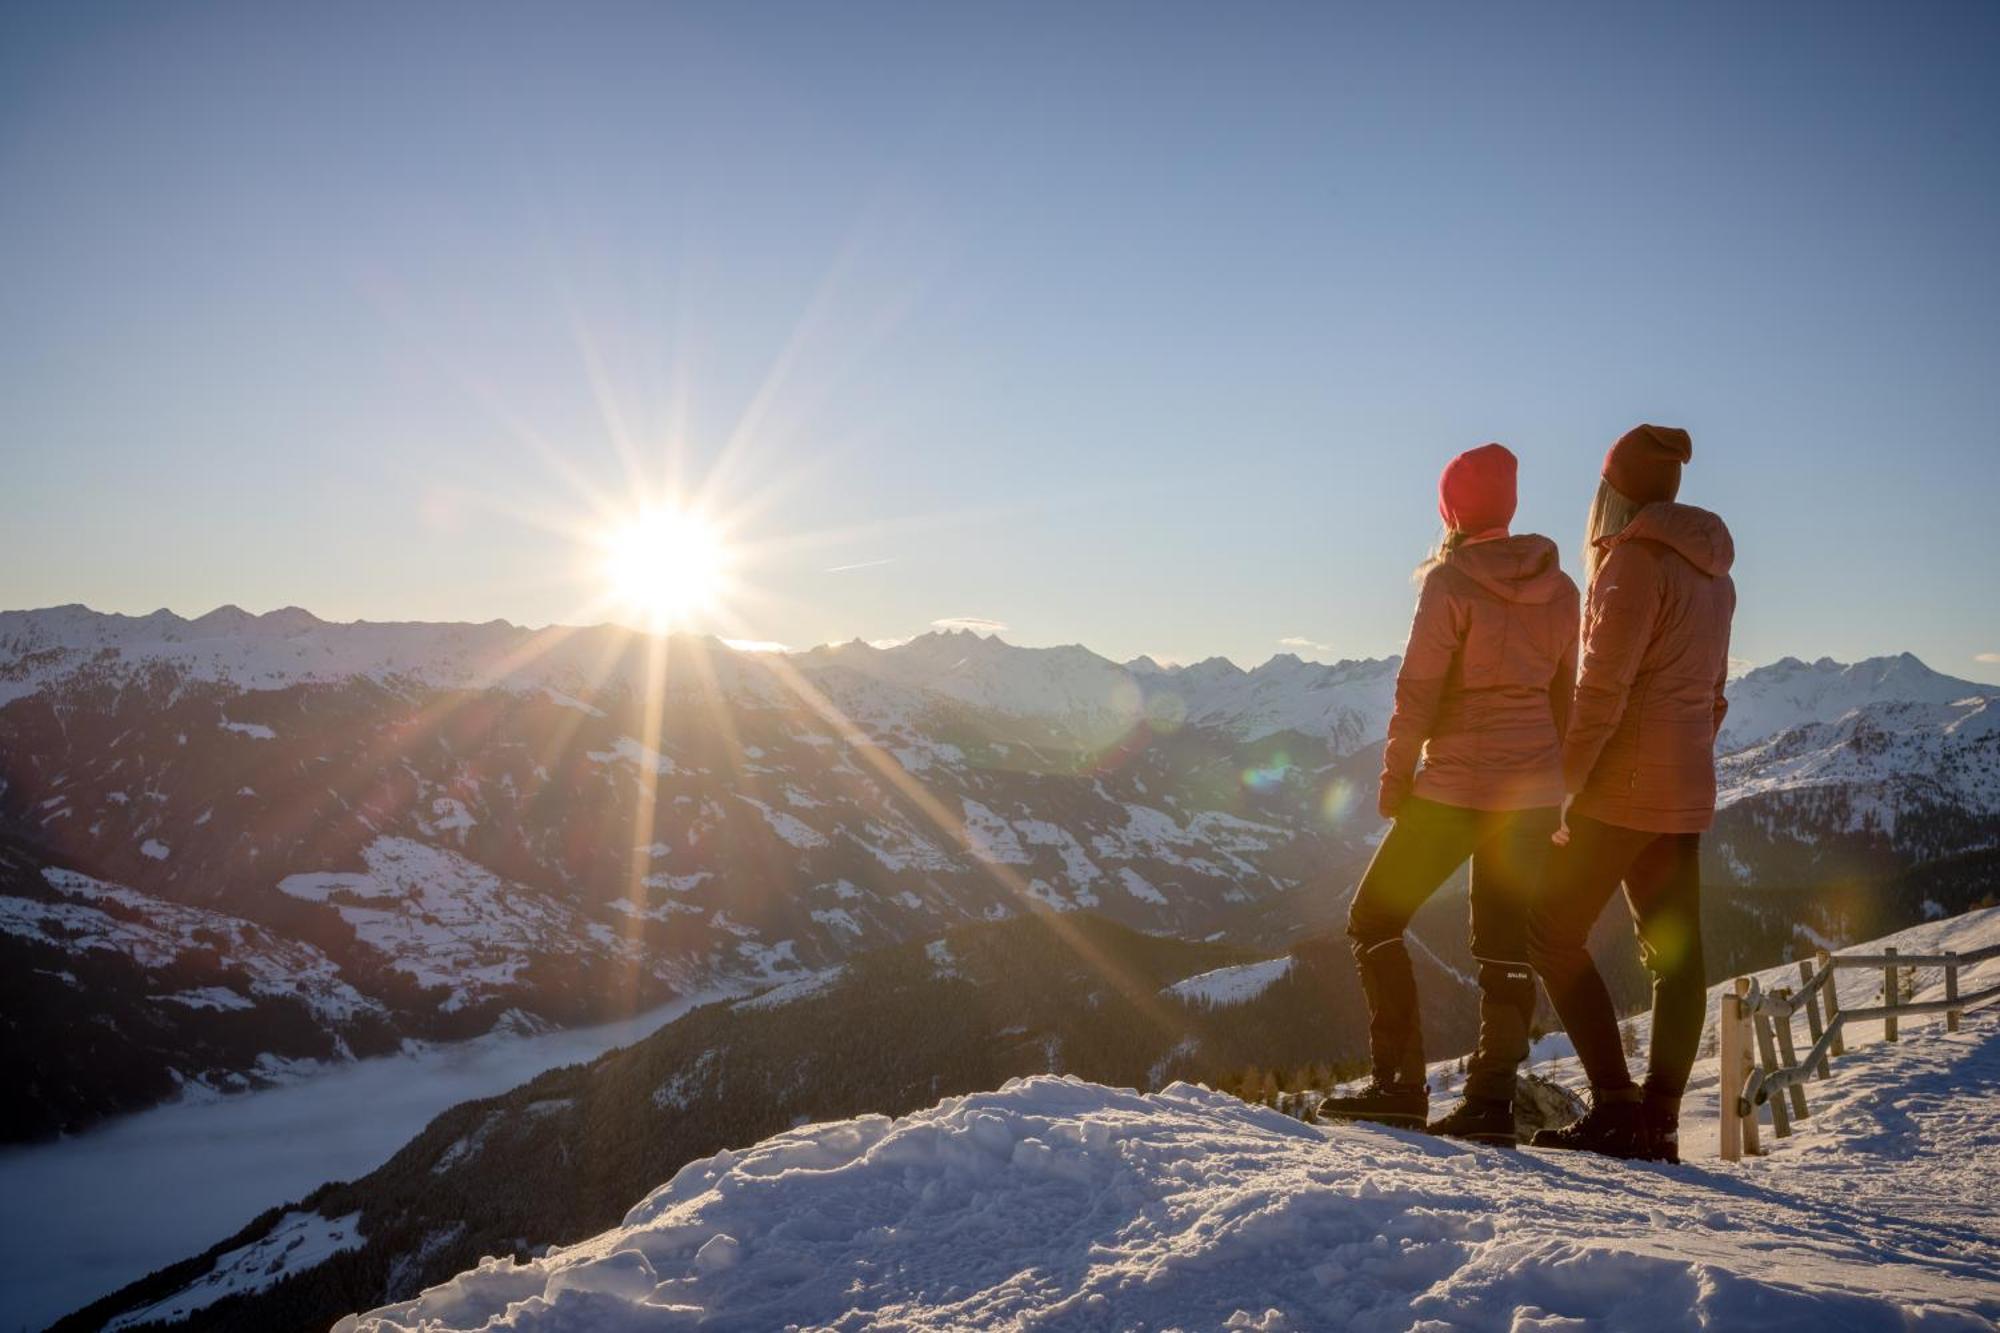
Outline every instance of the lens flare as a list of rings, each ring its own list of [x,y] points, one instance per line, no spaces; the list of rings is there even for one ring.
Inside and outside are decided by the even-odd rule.
[[[1344,824],[1356,808],[1359,792],[1355,784],[1345,779],[1335,779],[1327,787],[1321,798],[1321,814],[1327,823],[1336,827]]]
[[[1185,723],[1188,711],[1186,702],[1177,694],[1167,691],[1160,691],[1148,696],[1145,703],[1145,714],[1148,725],[1155,734],[1169,735],[1179,730]]]
[[[1243,785],[1259,793],[1272,791],[1281,787],[1294,766],[1287,753],[1280,751],[1271,757],[1267,764],[1247,769],[1242,774]]]

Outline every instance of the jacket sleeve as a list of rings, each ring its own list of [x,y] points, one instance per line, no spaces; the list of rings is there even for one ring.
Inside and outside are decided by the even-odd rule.
[[[1592,583],[1583,632],[1580,670],[1564,748],[1564,788],[1572,795],[1582,791],[1603,749],[1621,719],[1653,629],[1663,594],[1660,562],[1626,542],[1611,549]]]
[[[1385,747],[1379,806],[1389,816],[1409,792],[1424,743],[1432,733],[1452,665],[1464,635],[1441,569],[1434,569],[1425,576],[1396,683],[1394,705]]]
[[[1555,673],[1550,682],[1549,691],[1551,710],[1559,744],[1567,737],[1577,679],[1580,629],[1577,598],[1573,590],[1563,604],[1563,620],[1560,632],[1563,646]]]

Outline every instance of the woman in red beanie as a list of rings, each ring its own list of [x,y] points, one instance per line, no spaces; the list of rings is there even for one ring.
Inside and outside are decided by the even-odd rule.
[[[1328,1099],[1321,1116],[1422,1127],[1429,1107],[1414,977],[1403,935],[1415,911],[1469,857],[1472,951],[1479,961],[1480,1031],[1461,1107],[1429,1127],[1435,1132],[1512,1146],[1515,1074],[1527,1051],[1536,994],[1526,946],[1531,894],[1541,882],[1563,792],[1560,756],[1580,634],[1577,589],[1560,569],[1557,546],[1543,535],[1508,535],[1516,504],[1516,457],[1500,444],[1489,444],[1454,458],[1441,475],[1439,510],[1447,529],[1440,547],[1420,572],[1421,592],[1400,671],[1380,783],[1379,812],[1393,820],[1354,896],[1347,927],[1371,1013],[1372,1084],[1359,1095]]]
[[[1586,544],[1588,603],[1581,669],[1562,758],[1567,803],[1546,890],[1536,904],[1530,936],[1532,957],[1593,1085],[1592,1109],[1575,1127],[1537,1134],[1536,1145],[1590,1149],[1619,1156],[1676,1161],[1679,1104],[1698,1045],[1705,1009],[1705,978],[1699,914],[1699,840],[1713,818],[1715,800],[1714,741],[1722,723],[1729,637],[1735,602],[1732,537],[1719,516],[1676,502],[1682,466],[1692,457],[1690,436],[1679,429],[1641,424],[1612,445],[1591,513]],[[1645,1088],[1635,1086],[1628,1070],[1610,997],[1586,947],[1587,934],[1621,881],[1654,982],[1652,1045]]]

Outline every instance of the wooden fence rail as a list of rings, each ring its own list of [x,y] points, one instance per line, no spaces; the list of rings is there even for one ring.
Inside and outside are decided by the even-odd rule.
[[[1726,1161],[1760,1153],[1758,1107],[1768,1107],[1774,1136],[1789,1136],[1793,1122],[1810,1117],[1804,1086],[1810,1078],[1829,1079],[1832,1058],[1844,1055],[1843,1029],[1850,1021],[1882,1021],[1886,1041],[1899,1041],[1898,1019],[1944,1013],[1946,1031],[1958,1031],[1962,1010],[2000,995],[2000,982],[1964,995],[1959,990],[1959,970],[2000,956],[2000,944],[1964,954],[1904,955],[1894,948],[1870,955],[1833,955],[1820,950],[1814,962],[1799,961],[1800,986],[1765,992],[1754,978],[1740,978],[1722,995],[1718,1017],[1721,1067],[1720,1106],[1720,1156]],[[1843,1009],[1835,980],[1839,971],[1877,969],[1883,972],[1882,1004]],[[1902,968],[1941,967],[1944,978],[1943,998],[1920,1001],[1903,995]],[[1812,1045],[1800,1056],[1795,1045],[1794,1019],[1803,1013]]]

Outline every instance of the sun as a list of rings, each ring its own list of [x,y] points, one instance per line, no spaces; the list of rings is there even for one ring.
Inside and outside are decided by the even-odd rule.
[[[656,632],[683,627],[718,609],[727,586],[731,557],[729,545],[715,525],[694,510],[668,505],[648,508],[607,530],[600,542],[603,553],[602,570],[608,594],[621,610],[642,620],[644,628]]]

